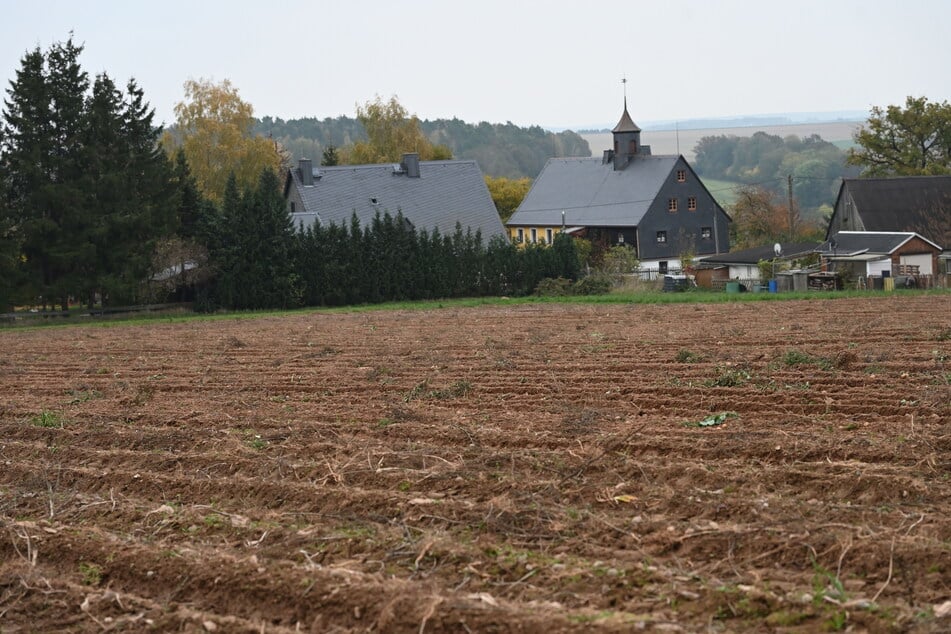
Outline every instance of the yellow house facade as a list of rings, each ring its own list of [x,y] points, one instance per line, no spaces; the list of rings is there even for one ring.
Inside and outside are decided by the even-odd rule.
[[[523,246],[529,244],[551,245],[556,235],[562,232],[562,227],[540,226],[514,226],[508,228],[510,238],[513,243]]]

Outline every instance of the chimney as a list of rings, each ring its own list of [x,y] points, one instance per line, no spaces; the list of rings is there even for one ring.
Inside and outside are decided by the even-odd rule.
[[[313,186],[313,174],[312,161],[309,159],[300,158],[299,161],[299,170],[300,168],[302,182],[304,186]]]
[[[604,165],[612,163],[614,158],[614,150],[604,150],[603,154],[602,165]]]
[[[403,153],[401,166],[409,178],[420,178],[419,153]]]

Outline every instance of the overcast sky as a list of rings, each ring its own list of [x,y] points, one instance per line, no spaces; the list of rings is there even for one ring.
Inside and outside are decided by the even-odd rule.
[[[134,76],[162,122],[174,122],[173,105],[183,98],[182,83],[189,78],[230,79],[259,117],[354,116],[357,103],[395,95],[406,109],[424,119],[457,117],[472,124],[482,121],[572,129],[616,124],[623,100],[621,78],[626,76],[629,109],[635,122],[793,112],[852,111],[903,103],[907,95],[924,96],[935,102],[951,99],[951,0],[801,0],[797,2],[690,0],[602,0],[598,2],[506,0],[322,0],[269,2],[240,0],[42,0],[0,0],[0,73],[7,88],[27,50],[67,39],[70,31],[86,47],[80,62],[91,76],[104,71],[120,84]]]

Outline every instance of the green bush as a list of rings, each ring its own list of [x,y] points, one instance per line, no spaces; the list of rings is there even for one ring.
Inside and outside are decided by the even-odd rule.
[[[535,295],[546,297],[564,297],[572,294],[572,281],[562,277],[556,278],[546,278],[541,280],[536,287],[535,291]]]
[[[609,275],[597,273],[593,273],[581,279],[573,285],[573,295],[600,295],[609,293],[613,285],[613,278]]]

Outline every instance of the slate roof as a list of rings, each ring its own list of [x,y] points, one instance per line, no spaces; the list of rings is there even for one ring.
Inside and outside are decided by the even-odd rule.
[[[859,231],[840,231],[819,246],[816,251],[826,256],[832,255],[842,257],[867,253],[872,254],[889,255],[913,238],[917,237],[932,245],[937,251],[941,250],[940,246],[914,232],[881,232]],[[832,239],[837,243],[834,249],[831,244]]]
[[[601,158],[550,158],[518,208],[507,225],[561,226],[562,222],[562,211],[565,211],[565,223],[574,226],[603,227],[634,227],[640,223],[678,160],[679,156],[648,155],[632,157],[630,164],[623,170],[615,170],[609,165],[604,165]]]
[[[624,110],[621,118],[618,123],[612,131],[612,133],[629,132],[640,132],[641,130],[633,121],[627,110],[626,97],[625,99]]]
[[[738,251],[701,258],[701,264],[708,263],[726,265],[732,264],[737,265],[757,264],[760,260],[771,260],[775,258],[774,246],[771,244]],[[781,243],[782,250],[779,258],[784,259],[791,259],[815,252],[819,246],[819,242],[798,242],[796,243]]]
[[[840,196],[847,191],[854,201],[866,231],[912,231],[938,239],[941,236],[929,236],[934,233],[933,219],[938,215],[943,215],[945,224],[951,216],[951,176],[912,176],[890,178],[844,179],[840,191]]]
[[[445,161],[419,161],[419,178],[395,172],[393,164],[322,166],[314,169],[314,186],[303,186],[299,167],[291,170],[286,189],[293,185],[300,193],[304,209],[292,215],[296,225],[311,226],[317,218],[322,225],[349,223],[354,212],[363,226],[369,225],[376,213],[396,215],[399,211],[418,230],[432,231],[437,228],[444,235],[454,233],[457,221],[464,229],[481,230],[483,241],[487,242],[493,237],[507,235],[476,161],[449,160]]]

